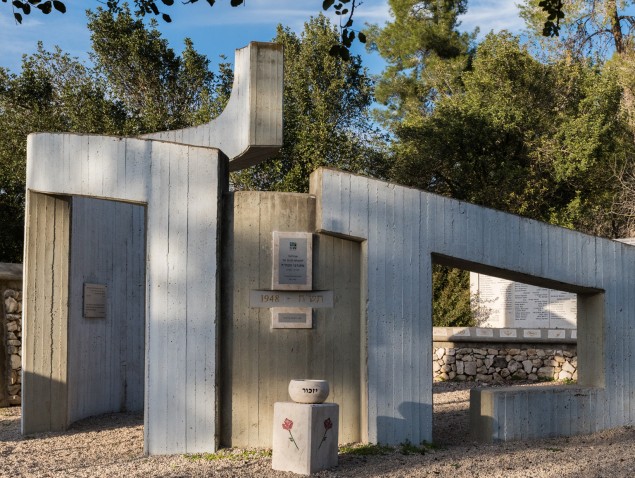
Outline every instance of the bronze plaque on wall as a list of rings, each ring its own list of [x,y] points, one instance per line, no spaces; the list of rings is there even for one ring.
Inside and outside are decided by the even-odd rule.
[[[107,286],[102,284],[94,284],[84,283],[83,318],[106,319],[106,314]]]

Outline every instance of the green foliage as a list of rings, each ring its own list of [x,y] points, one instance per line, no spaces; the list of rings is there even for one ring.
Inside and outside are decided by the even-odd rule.
[[[209,59],[195,51],[192,41],[186,38],[184,52],[178,57],[160,33],[154,20],[147,26],[139,19],[133,17],[127,7],[122,7],[117,15],[102,9],[88,13],[88,27],[91,31],[92,49],[91,57],[99,73],[104,77],[111,96],[123,104],[128,114],[128,134],[135,134],[180,128],[208,121],[213,113],[221,109],[214,105],[213,91],[227,83],[226,73],[219,78],[209,71]]]
[[[53,52],[47,52],[40,43],[36,53],[23,59],[21,75],[13,74],[4,69],[0,69],[0,129],[3,133],[0,137],[0,212],[3,218],[3,226],[0,230],[0,262],[22,262],[22,255],[24,202],[25,198],[25,164],[27,135],[32,132],[75,132],[119,134],[123,131],[127,116],[121,105],[107,97],[105,87],[99,78],[83,65],[58,49]]]
[[[434,264],[433,267],[433,299],[432,303],[433,311],[433,326],[438,327],[472,327],[478,325],[475,319],[475,315],[470,294],[469,272],[464,270]]]
[[[353,172],[384,178],[387,167],[380,145],[381,139],[369,120],[368,111],[372,101],[372,83],[358,56],[346,60],[328,55],[329,49],[338,36],[336,30],[326,17],[320,15],[306,23],[302,34],[298,36],[287,28],[279,26],[274,41],[284,46],[285,56],[284,106],[283,115],[284,125],[282,150],[276,157],[264,163],[231,175],[234,189],[250,189],[307,192],[310,172],[321,166],[329,166]]]
[[[471,70],[462,74],[464,90],[441,100],[429,114],[412,121],[404,121],[395,131],[397,140],[393,147],[395,162],[392,177],[400,182],[441,194],[600,235],[615,237],[623,231],[623,220],[612,210],[618,184],[611,172],[615,166],[629,157],[633,148],[620,114],[620,88],[613,70],[598,68],[586,61],[565,61],[555,64],[540,63],[512,36],[503,33],[498,35],[489,34],[479,46]]]
[[[399,445],[399,450],[402,455],[425,454],[426,448],[422,446],[417,446],[413,444],[408,440],[407,440]]]
[[[117,16],[104,10],[89,14],[89,27],[93,34],[93,57],[97,69],[91,69],[58,49],[48,52],[40,43],[37,52],[24,58],[20,75],[0,68],[0,158],[0,212],[5,220],[0,231],[0,262],[21,262],[22,257],[26,146],[27,135],[32,132],[68,132],[125,135],[189,126],[205,122],[222,111],[231,90],[232,74],[227,63],[221,63],[219,76],[208,72],[209,60],[196,52],[189,39],[181,56],[176,56],[153,25],[147,28],[124,8]]]
[[[528,27],[528,33],[533,34],[543,49],[548,49],[551,56],[562,57],[563,53],[579,58],[597,55],[605,59],[611,56],[613,52],[623,53],[633,48],[632,31],[635,24],[635,16],[628,14],[632,12],[633,0],[525,0],[520,6],[520,12]],[[550,16],[551,26],[544,23],[547,6],[552,9]],[[539,41],[546,36],[556,36],[560,38],[550,38],[546,41]],[[552,7],[560,3],[558,12]]]
[[[376,92],[377,100],[387,107],[381,118],[387,126],[393,128],[403,121],[413,121],[432,110],[438,101],[460,89],[460,73],[469,68],[473,42],[477,33],[461,33],[457,32],[458,16],[465,13],[467,8],[467,0],[388,0],[394,19],[381,27],[373,24],[367,32],[369,49],[378,52],[388,65],[378,81]]]

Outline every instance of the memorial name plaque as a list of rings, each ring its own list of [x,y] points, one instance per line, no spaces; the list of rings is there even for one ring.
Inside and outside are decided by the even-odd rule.
[[[84,318],[97,319],[106,319],[106,308],[107,286],[100,284],[94,284],[84,283],[84,287],[83,314]]]
[[[316,291],[304,292],[257,290],[250,290],[249,305],[253,308],[267,308],[282,307],[287,308],[291,307],[308,308],[329,308],[333,307],[333,291]]]
[[[272,329],[285,329],[289,328],[298,329],[312,329],[312,309],[308,308],[271,308],[272,320]]]
[[[577,298],[575,294],[536,286],[471,272],[470,277],[470,289],[472,298],[477,298],[478,310],[477,314],[480,319],[480,326],[500,328],[505,327],[558,329],[563,328],[571,329],[576,327],[577,305]]]
[[[283,232],[273,231],[273,266],[272,289],[277,290],[312,290],[312,247],[313,237],[311,233],[295,232]]]

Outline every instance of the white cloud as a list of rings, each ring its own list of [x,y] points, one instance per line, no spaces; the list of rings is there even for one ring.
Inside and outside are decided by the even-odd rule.
[[[481,37],[493,30],[497,32],[504,29],[517,33],[524,27],[524,21],[520,18],[517,4],[511,0],[479,0],[468,3],[468,13],[459,19],[462,23],[460,29],[464,31],[473,31],[476,27],[480,27],[480,35]]]

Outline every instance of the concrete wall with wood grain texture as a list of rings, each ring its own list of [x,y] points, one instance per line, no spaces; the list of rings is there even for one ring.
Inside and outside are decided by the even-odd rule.
[[[146,277],[145,386],[145,451],[150,454],[210,452],[217,448],[217,382],[218,273],[220,202],[226,183],[226,157],[216,149],[137,139],[71,134],[34,134],[29,136],[27,148],[27,188],[30,197],[35,192],[61,195],[86,196],[147,205]],[[67,328],[68,300],[68,258],[63,253],[69,244],[53,240],[53,231],[45,230],[38,239],[50,242],[52,246],[27,248],[25,259],[26,285],[50,283],[51,292],[31,302],[27,299],[24,316],[27,328],[41,327],[37,308],[51,309],[53,299],[59,299],[60,317],[53,318]],[[24,432],[29,433],[37,428],[61,429],[69,424],[65,407],[54,403],[49,415],[56,418],[32,426],[26,417],[22,424]],[[30,372],[51,385],[51,374],[45,375],[46,361],[37,351],[38,344],[27,340],[24,351],[35,363],[26,362]],[[63,358],[60,381],[67,394],[67,357],[65,339],[45,347]],[[25,387],[23,401],[24,412],[44,405],[42,395]],[[64,271],[66,282],[45,277],[36,279],[39,269],[60,274]],[[54,263],[58,256],[44,254],[41,250],[54,248],[59,243],[62,263]],[[27,202],[27,218],[38,207],[54,207]]]
[[[282,145],[283,133],[282,109],[283,105],[283,48],[281,44],[258,42],[252,42],[246,47],[236,50],[234,65],[234,79],[231,96],[226,107],[220,115],[208,123],[193,127],[144,135],[143,137],[186,144],[218,148],[230,159],[229,166],[230,171],[236,171],[256,164],[277,153]]]
[[[513,392],[488,390],[493,397],[489,406],[476,412],[476,427],[489,422],[490,439],[501,440],[547,435],[575,434],[635,423],[635,296],[631,293],[635,284],[635,247],[595,237],[416,190],[328,169],[320,169],[311,175],[311,191],[317,198],[317,231],[364,239],[366,314],[368,341],[367,399],[368,441],[396,444],[407,439],[414,443],[431,439],[432,424],[431,361],[432,332],[431,315],[431,264],[436,262],[535,285],[578,293],[578,332],[579,386],[544,392],[532,388]],[[528,422],[534,424],[531,435],[524,431]],[[515,413],[505,413],[512,407]]]
[[[145,209],[142,205],[74,196],[71,202],[71,239],[70,252],[68,342],[68,397],[69,422],[108,412],[129,411],[142,411],[144,402],[145,274]],[[84,283],[106,285],[106,319],[83,318],[83,289]]]
[[[68,341],[68,266],[70,251],[70,199],[27,191],[23,301],[22,386],[22,434],[65,429],[68,425],[67,353]]]
[[[314,232],[315,199],[306,194],[260,192],[234,192],[226,200],[223,233],[223,320],[221,345],[222,353],[222,444],[229,446],[252,447],[271,447],[273,423],[273,403],[290,401],[287,389],[290,379],[305,378],[327,379],[330,385],[330,397],[326,400],[340,405],[340,443],[360,441],[360,358],[362,341],[360,335],[360,243],[325,235],[314,235],[313,264],[313,290],[334,290],[334,308],[314,309],[314,325],[312,329],[271,329],[271,309],[249,307],[249,291],[272,288],[272,231],[297,232]]]

